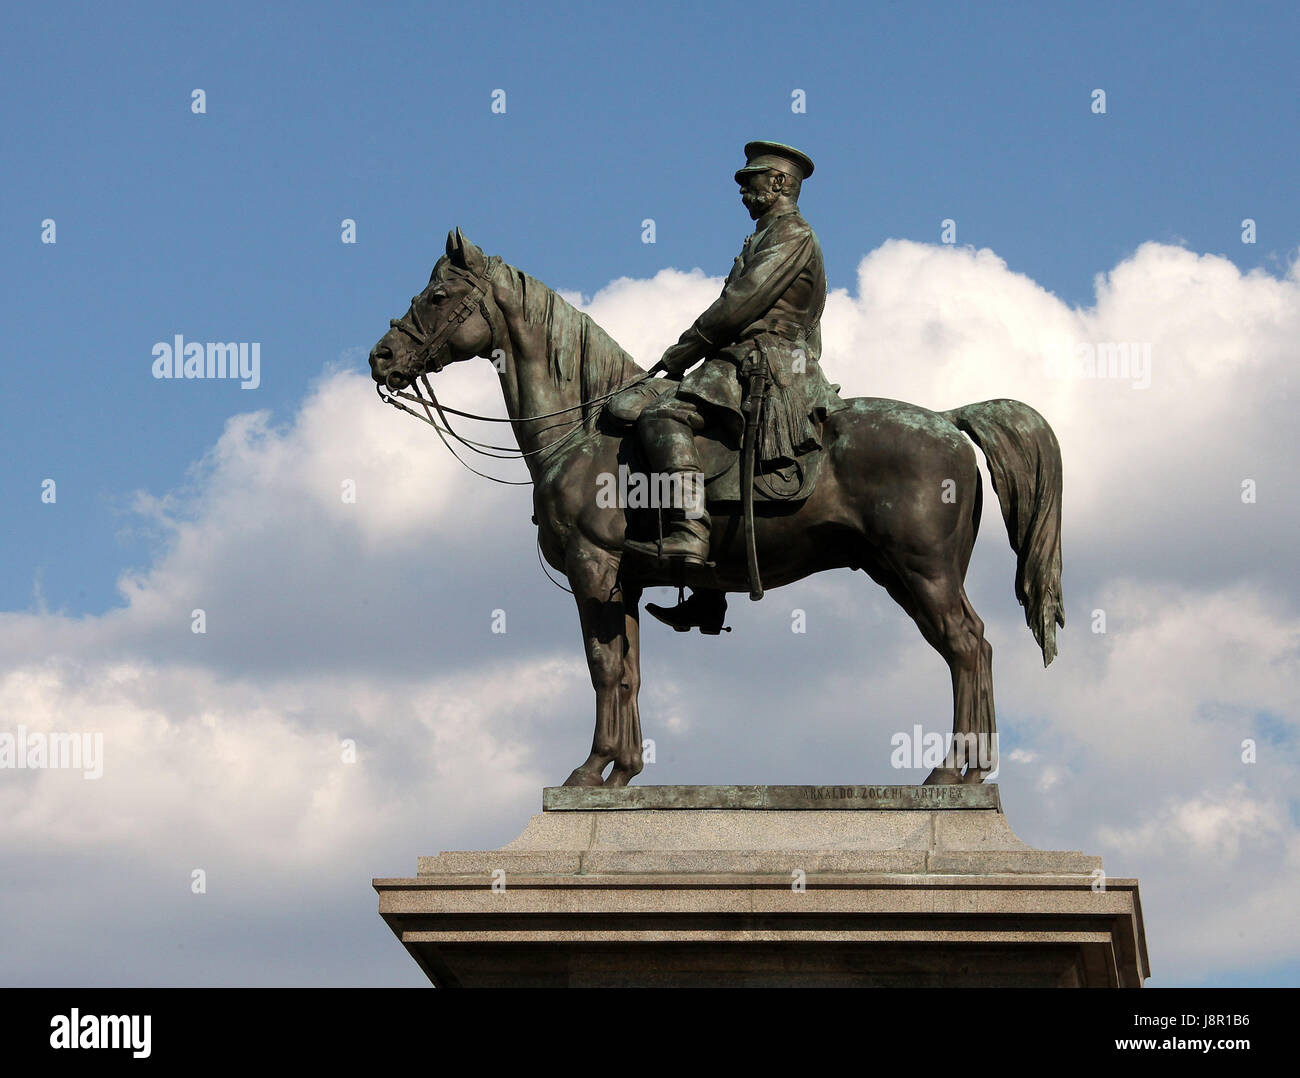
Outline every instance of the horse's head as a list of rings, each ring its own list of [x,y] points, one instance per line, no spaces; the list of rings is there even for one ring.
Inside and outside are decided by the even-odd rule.
[[[441,371],[446,365],[489,353],[493,333],[486,304],[490,298],[489,259],[457,229],[447,235],[446,255],[437,261],[425,290],[413,298],[404,317],[390,321],[390,329],[371,350],[369,359],[375,381],[392,389],[404,389],[424,373]]]

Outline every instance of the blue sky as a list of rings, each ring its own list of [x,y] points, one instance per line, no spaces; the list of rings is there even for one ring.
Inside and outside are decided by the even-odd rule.
[[[1148,239],[1182,244],[1278,273],[1300,228],[1295,131],[1300,129],[1294,50],[1300,19],[1294,4],[913,5],[745,5],[745,14],[712,5],[284,5],[78,7],[29,4],[9,15],[0,74],[5,133],[1,312],[12,360],[4,366],[5,546],[0,601],[7,610],[31,607],[37,585],[51,609],[98,613],[118,604],[117,572],[147,562],[153,540],[127,510],[132,492],[172,490],[234,411],[268,407],[281,419],[325,365],[368,348],[421,284],[450,226],[554,285],[590,293],[617,276],[643,276],[667,266],[725,272],[747,225],[730,180],[745,140],[768,136],[806,148],[819,167],[801,202],[823,242],[831,287],[852,287],[858,259],[889,236],[936,242],[943,218],[957,221],[957,243],[986,247],[1072,304],[1091,302],[1094,275]],[[262,387],[155,382],[150,347],[178,332],[193,340],[261,341]],[[39,501],[44,478],[57,480],[57,508]],[[358,243],[340,243],[342,218],[357,220]],[[1241,243],[1242,218],[1258,221],[1258,243]],[[56,220],[57,245],[40,243],[40,221]],[[657,243],[639,242],[643,218],[656,219]],[[193,88],[207,91],[207,114],[190,112]],[[1106,90],[1106,115],[1090,112],[1093,89]],[[491,113],[491,92],[506,90],[506,114]],[[807,113],[791,112],[792,90],[806,90]]]
[[[590,693],[569,601],[537,574],[525,493],[477,484],[365,391],[365,353],[425,282],[450,227],[556,288],[573,292],[647,366],[710,300],[750,226],[731,179],[749,139],[794,143],[817,162],[799,202],[822,242],[832,296],[824,321],[827,373],[851,391],[944,406],[997,396],[1020,396],[1050,416],[1066,459],[1066,629],[1055,667],[1043,672],[1010,592],[1014,562],[989,507],[967,587],[995,642],[1000,716],[1018,759],[1000,779],[1011,823],[1028,843],[1102,854],[1110,874],[1140,876],[1157,984],[1300,984],[1299,817],[1300,580],[1295,569],[1295,341],[1300,340],[1299,13],[1293,4],[646,4],[418,4],[30,5],[8,14],[0,51],[0,244],[4,422],[0,424],[0,730],[20,721],[105,730],[110,761],[100,785],[27,774],[0,784],[0,809],[25,822],[0,840],[0,916],[41,915],[0,974],[5,983],[418,984],[422,979],[375,915],[368,878],[410,872],[415,855],[508,842],[589,734]],[[662,749],[653,782],[904,782],[884,765],[894,725],[949,714],[947,674],[887,597],[840,573],[740,608],[709,672],[673,633],[648,633],[643,719]],[[1044,378],[1039,349],[1059,336],[1154,344],[1151,390]],[[153,378],[153,346],[176,336],[260,344],[260,386]],[[827,679],[821,707],[790,726],[798,689],[783,679],[790,602],[806,606]],[[493,382],[456,370],[447,400],[479,411],[501,407]],[[186,957],[154,950],[159,919],[195,941]],[[355,510],[339,507],[338,476],[357,476],[366,494]],[[357,738],[364,765],[339,773],[338,738]],[[486,616],[500,604],[518,629],[492,637]],[[189,872],[211,868],[211,896],[191,898]],[[211,633],[190,634],[192,606],[210,608]],[[1109,636],[1087,629],[1095,607],[1111,612]],[[1260,742],[1258,767],[1238,759],[1244,737]],[[1241,477],[1259,479],[1258,503],[1240,500]],[[956,221],[956,247],[939,244],[943,220]],[[278,908],[306,911],[283,932]],[[319,938],[350,941],[323,956]]]

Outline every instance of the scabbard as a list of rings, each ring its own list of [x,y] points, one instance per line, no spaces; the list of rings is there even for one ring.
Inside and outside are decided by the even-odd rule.
[[[768,375],[765,356],[761,352],[750,376],[746,400],[744,404],[745,424],[742,458],[741,493],[747,560],[747,569],[751,600],[758,601],[764,596],[757,558],[754,511],[754,484],[756,468],[756,455],[762,406],[766,390]]]

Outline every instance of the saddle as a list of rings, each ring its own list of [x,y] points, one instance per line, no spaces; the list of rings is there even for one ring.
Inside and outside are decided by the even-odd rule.
[[[695,434],[695,444],[705,479],[705,496],[709,506],[741,502],[741,450],[722,429],[711,425]],[[781,466],[771,462],[758,462],[755,469],[754,502],[788,503],[804,501],[814,492],[824,457],[824,451],[815,450]],[[604,424],[613,432],[631,432],[644,408],[655,399],[676,389],[676,383],[667,379],[648,379],[614,396],[604,407]],[[639,449],[633,453],[639,459]]]

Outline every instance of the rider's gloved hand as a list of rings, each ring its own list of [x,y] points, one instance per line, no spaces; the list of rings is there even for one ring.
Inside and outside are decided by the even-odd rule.
[[[659,362],[669,377],[680,378],[684,373],[698,358],[698,354],[695,348],[689,343],[678,342],[667,349]]]

